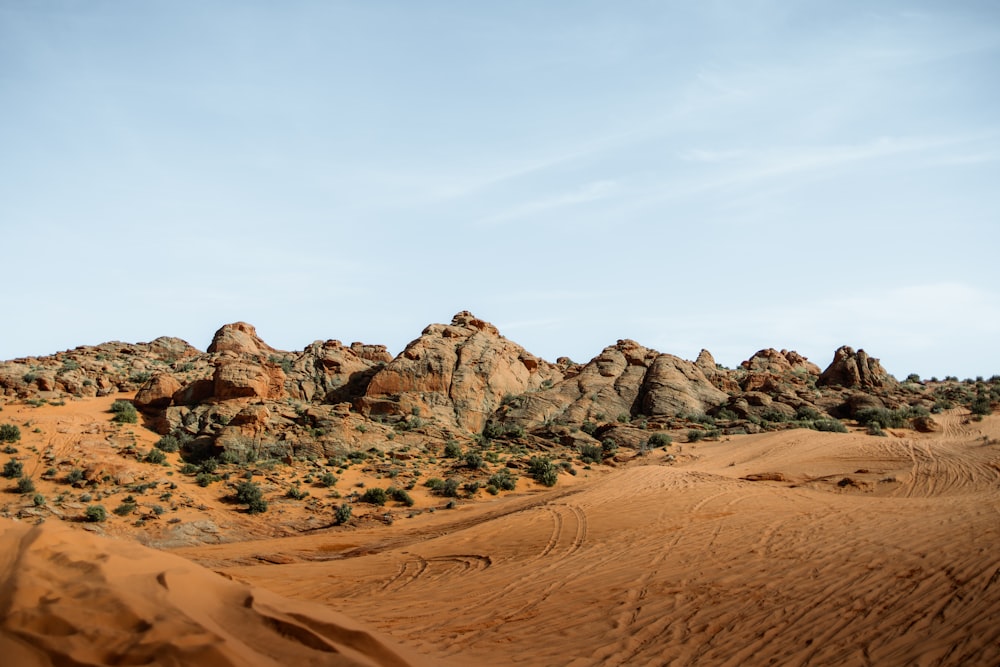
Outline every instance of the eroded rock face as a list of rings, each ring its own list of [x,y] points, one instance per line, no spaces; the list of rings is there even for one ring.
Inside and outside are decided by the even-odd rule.
[[[259,338],[254,327],[244,322],[237,322],[222,326],[215,334],[207,352],[212,353],[232,352],[237,354],[258,355],[266,356],[277,351]]]
[[[450,325],[430,324],[397,358],[374,374],[358,406],[363,413],[402,414],[418,413],[424,417],[431,416],[474,432],[480,431],[506,394],[516,395],[559,380],[562,376],[558,367],[540,359],[500,335],[496,327],[464,311],[456,314]]]
[[[279,367],[238,359],[224,359],[217,365],[213,378],[213,399],[220,401],[245,398],[268,399],[280,399],[284,394],[285,373]]]
[[[691,414],[704,413],[713,407],[725,402],[729,398],[728,394],[715,387],[696,364],[667,354],[657,356],[643,381],[641,408],[642,413],[652,416],[677,416],[683,414]]]
[[[173,401],[174,394],[181,390],[182,386],[178,380],[171,374],[161,373],[150,379],[137,393],[133,401],[135,406],[140,410],[159,410],[169,407]]]
[[[852,388],[872,389],[895,385],[896,381],[885,370],[876,358],[869,357],[864,350],[854,351],[850,346],[842,346],[835,353],[832,363],[820,376],[817,382],[818,386],[828,386],[835,385]]]

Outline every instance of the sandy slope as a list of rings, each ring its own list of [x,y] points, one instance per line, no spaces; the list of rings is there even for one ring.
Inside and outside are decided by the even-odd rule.
[[[232,576],[292,597],[321,602],[371,623],[425,654],[451,658],[459,664],[529,665],[950,664],[1000,665],[1000,452],[998,418],[969,424],[960,415],[945,415],[943,433],[926,436],[903,430],[889,438],[793,431],[735,438],[728,442],[685,445],[681,465],[667,466],[657,459],[548,496],[510,498],[447,514],[453,526],[402,528],[390,532],[325,532],[283,542],[216,546],[185,550],[184,554],[225,568]],[[246,558],[253,549],[268,551],[284,547],[287,557],[268,561]],[[784,481],[747,481],[739,478],[755,473],[779,473]]]
[[[332,665],[390,665],[400,667],[418,663],[361,626],[325,607],[281,599],[272,593],[230,581],[178,557],[128,543],[98,538],[52,523],[34,527],[4,519],[0,525],[0,654],[4,665],[99,665],[132,664],[236,666]]]

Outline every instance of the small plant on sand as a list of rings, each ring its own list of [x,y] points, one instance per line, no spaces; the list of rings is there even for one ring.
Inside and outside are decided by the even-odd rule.
[[[664,447],[668,446],[673,443],[671,436],[663,433],[655,433],[648,438],[648,443],[651,448]]]
[[[289,498],[297,500],[301,500],[309,496],[309,492],[302,489],[297,484],[292,486],[287,490],[286,495]]]
[[[23,472],[23,464],[19,461],[15,459],[11,459],[3,466],[2,477],[13,479],[22,477]]]
[[[361,502],[382,506],[388,501],[388,495],[386,490],[379,487],[373,487],[367,489],[360,499]]]
[[[335,475],[329,472],[325,472],[320,475],[319,479],[319,483],[323,486],[328,488],[332,487],[337,483],[338,479]]]
[[[414,504],[414,500],[406,490],[396,487],[389,487],[386,492],[388,496],[392,498],[394,501],[399,502],[408,507],[412,507]]]
[[[66,477],[65,481],[69,484],[74,484],[84,479],[84,473],[82,469],[78,468],[74,468],[69,471]]]
[[[342,504],[335,509],[335,520],[337,525],[344,525],[349,521],[352,515],[352,509],[350,505]]]
[[[23,494],[34,493],[36,489],[33,481],[31,478],[22,476],[18,479],[17,484],[18,493]]]
[[[602,459],[603,450],[599,445],[584,443],[579,446],[579,453],[580,459],[584,464],[599,463]]]
[[[155,446],[159,451],[170,453],[179,451],[180,446],[180,442],[174,435],[165,435],[159,439]]]
[[[529,475],[537,482],[545,486],[550,487],[554,486],[557,482],[558,476],[558,471],[549,458],[534,456],[529,461]]]
[[[91,505],[86,508],[84,516],[87,521],[92,522],[103,522],[106,518],[106,509],[101,505]]]
[[[510,491],[515,490],[517,479],[507,468],[502,468],[489,477],[487,484],[499,490],[505,490]]]
[[[462,456],[462,450],[459,444],[453,440],[448,440],[445,445],[443,454],[445,458],[458,458]]]
[[[249,513],[253,514],[266,512],[268,505],[258,484],[248,480],[237,482],[235,489],[235,497],[237,501],[247,505],[247,509]]]
[[[15,442],[21,439],[21,433],[19,427],[13,424],[0,424],[0,442]]]
[[[163,464],[166,460],[166,456],[162,450],[153,447],[145,456],[144,459],[145,462],[158,465]]]
[[[111,412],[114,413],[113,421],[120,423],[124,423],[133,424],[138,422],[138,414],[135,407],[130,401],[120,400],[116,400],[111,407]]]

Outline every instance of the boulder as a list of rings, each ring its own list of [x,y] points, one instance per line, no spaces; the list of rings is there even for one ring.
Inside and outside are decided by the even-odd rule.
[[[222,326],[215,334],[207,352],[212,353],[232,352],[238,354],[242,354],[258,356],[266,356],[277,351],[259,338],[254,327],[244,322],[237,322]]]
[[[181,384],[173,375],[162,373],[152,377],[137,393],[133,401],[138,410],[161,410],[170,406],[173,401],[174,394],[181,390]]]

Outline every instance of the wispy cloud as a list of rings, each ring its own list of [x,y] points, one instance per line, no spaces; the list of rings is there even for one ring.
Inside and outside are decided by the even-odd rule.
[[[525,202],[477,221],[479,226],[492,226],[520,219],[541,213],[592,202],[613,197],[621,192],[621,188],[616,181],[608,180],[591,182],[573,190]]]

